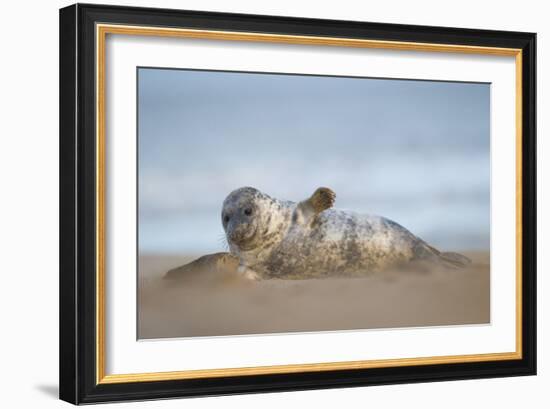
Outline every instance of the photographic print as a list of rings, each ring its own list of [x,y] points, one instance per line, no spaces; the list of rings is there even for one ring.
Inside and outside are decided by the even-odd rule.
[[[60,398],[75,404],[423,382],[536,374],[536,34],[532,33],[160,9],[78,4],[60,9]]]
[[[195,337],[483,324],[490,324],[490,83],[303,75],[288,73],[243,72],[137,67],[138,280],[137,339]]]

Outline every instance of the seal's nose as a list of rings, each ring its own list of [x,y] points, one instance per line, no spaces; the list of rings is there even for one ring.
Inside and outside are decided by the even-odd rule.
[[[230,230],[229,237],[231,241],[235,243],[239,243],[245,240],[246,240],[248,227],[246,224],[239,224],[235,226],[233,226]]]
[[[230,237],[231,241],[238,243],[240,241],[244,238],[244,234],[242,230],[240,229],[235,229],[230,233]]]

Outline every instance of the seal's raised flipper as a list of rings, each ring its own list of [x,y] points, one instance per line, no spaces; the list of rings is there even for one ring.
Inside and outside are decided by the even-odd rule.
[[[320,213],[327,209],[331,208],[334,204],[336,195],[331,189],[324,187],[320,187],[307,199],[298,203],[295,216],[295,222],[305,225],[309,224],[314,221],[315,217]]]
[[[319,187],[313,194],[306,202],[310,202],[309,203],[317,214],[325,210],[330,208],[334,205],[335,201],[336,195],[331,189],[324,187]]]

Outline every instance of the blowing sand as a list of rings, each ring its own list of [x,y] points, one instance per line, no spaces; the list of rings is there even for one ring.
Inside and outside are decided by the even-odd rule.
[[[381,273],[359,278],[335,278],[311,280],[285,280],[251,281],[242,280],[230,265],[201,264],[197,268],[176,271],[173,279],[162,279],[166,272],[194,260],[196,256],[141,255],[139,259],[138,337],[142,339],[176,337],[231,335],[406,327],[489,323],[490,317],[490,293],[489,254],[485,252],[464,253],[474,261],[467,269],[451,270],[413,271]]]

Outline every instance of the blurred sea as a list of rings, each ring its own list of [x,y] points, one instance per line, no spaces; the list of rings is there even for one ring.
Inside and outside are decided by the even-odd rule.
[[[298,201],[308,196],[319,186],[331,187],[337,194],[336,207],[385,216],[404,226],[433,245],[445,250],[489,250],[490,211],[490,84],[300,76],[155,69],[139,69],[139,247],[141,252],[198,254],[223,250],[220,211],[223,200],[232,190],[242,186],[253,186],[277,198]]]

